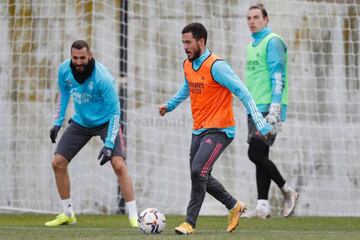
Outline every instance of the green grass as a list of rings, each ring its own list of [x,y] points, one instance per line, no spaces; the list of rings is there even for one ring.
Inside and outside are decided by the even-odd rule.
[[[320,217],[294,217],[286,219],[280,218],[274,218],[266,220],[252,219],[241,219],[239,227],[232,233],[225,233],[227,217],[219,217],[199,216],[198,225],[194,234],[190,236],[181,236],[174,233],[173,228],[183,221],[183,217],[179,216],[167,216],[167,226],[164,232],[158,235],[145,235],[141,233],[136,229],[130,228],[126,216],[122,215],[77,215],[78,224],[71,226],[63,226],[55,228],[48,228],[43,225],[45,221],[49,220],[54,216],[46,215],[34,215],[30,214],[16,215],[5,214],[0,216],[0,240],[39,239],[63,240],[68,239],[81,240],[92,239],[104,239],[108,240],[115,239],[196,239],[213,240],[237,239],[246,240],[250,239],[305,240],[312,239],[316,240],[329,239],[360,239],[360,218]]]

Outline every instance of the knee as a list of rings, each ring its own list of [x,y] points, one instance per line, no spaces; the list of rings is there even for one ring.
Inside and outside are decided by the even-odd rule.
[[[248,155],[251,161],[257,164],[262,161],[267,159],[268,158],[269,150],[269,146],[260,139],[255,138],[251,138],[249,144]]]
[[[264,158],[263,154],[263,150],[259,146],[258,144],[252,144],[250,143],[248,151],[248,156],[249,158],[253,163],[257,165],[261,163],[262,159]]]
[[[114,157],[112,163],[113,168],[117,176],[122,176],[127,174],[127,167],[125,161],[122,157]]]
[[[248,156],[251,161],[256,164],[257,160],[256,150],[255,152],[254,149],[254,148],[250,146],[248,150]]]
[[[204,171],[199,168],[192,168],[191,171],[191,179],[193,180],[197,179],[195,180],[200,180],[206,178],[207,174],[208,173]]]
[[[68,163],[67,159],[62,156],[58,154],[56,154],[53,159],[51,163],[52,165],[52,167],[55,172],[58,172],[65,171],[67,168]]]

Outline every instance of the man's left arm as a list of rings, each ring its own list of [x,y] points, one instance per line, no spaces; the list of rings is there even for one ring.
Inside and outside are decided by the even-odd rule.
[[[269,112],[266,118],[267,122],[271,124],[274,128],[274,133],[280,132],[281,128],[281,104],[282,96],[285,84],[286,64],[286,47],[280,38],[274,37],[270,39],[267,48],[267,64],[269,71],[272,93],[271,103],[269,108]]]
[[[113,82],[109,80],[103,80],[101,83],[101,90],[104,101],[106,106],[108,107],[109,115],[111,115],[109,122],[107,136],[105,140],[105,147],[110,148],[108,149],[113,149],[114,145],[115,139],[118,133],[120,125],[120,105],[116,91]]]
[[[101,79],[100,84],[99,83],[101,93],[104,101],[104,107],[107,106],[108,114],[111,116],[109,121],[107,135],[103,148],[100,151],[98,158],[100,161],[100,165],[104,165],[107,162],[111,160],[114,146],[115,139],[118,133],[120,125],[120,105],[115,88],[114,89],[113,78],[109,79]]]
[[[267,48],[267,59],[266,59],[269,71],[272,93],[272,99],[269,110],[269,113],[267,117],[268,122],[269,122],[278,128],[277,131],[280,131],[281,113],[281,104],[282,96],[285,84],[286,70],[286,52],[287,50],[285,45],[280,38],[274,36],[269,42]]]
[[[219,60],[214,63],[211,70],[213,77],[216,82],[230,90],[233,94],[239,98],[251,116],[256,127],[262,135],[265,135],[271,131],[272,127],[266,122],[261,113],[256,106],[256,105],[248,90],[238,76],[233,70],[228,63],[222,60]]]
[[[267,48],[267,59],[266,59],[270,75],[271,86],[272,90],[272,104],[281,104],[282,95],[285,84],[286,64],[286,53],[287,49],[282,40],[277,37],[273,37],[269,42]]]

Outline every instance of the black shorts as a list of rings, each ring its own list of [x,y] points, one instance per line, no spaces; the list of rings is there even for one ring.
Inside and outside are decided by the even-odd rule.
[[[276,137],[276,133],[275,135],[268,135],[268,139],[263,138],[260,133],[256,128],[250,115],[249,114],[247,119],[248,125],[248,135],[247,142],[250,143],[250,139],[253,138],[259,139],[263,141],[266,145],[271,146],[272,146],[275,141]],[[262,113],[264,117],[269,113]]]
[[[96,136],[100,136],[103,142],[105,141],[107,134],[108,127],[108,123],[102,125],[98,127],[92,128],[87,128],[80,125],[72,120],[69,121],[70,126],[66,129],[61,138],[55,150],[55,154],[59,154],[63,156],[70,162],[72,159],[82,148],[92,137]],[[113,151],[113,156],[120,156],[124,158],[126,157],[125,152],[125,142],[122,131],[120,126],[118,135],[116,136]]]

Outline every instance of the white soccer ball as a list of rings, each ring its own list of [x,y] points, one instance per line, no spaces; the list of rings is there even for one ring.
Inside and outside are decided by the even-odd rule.
[[[142,232],[146,234],[156,234],[160,233],[165,229],[166,223],[166,219],[164,215],[158,209],[154,208],[148,208],[144,210],[139,214],[138,222],[139,228],[139,230]]]

